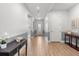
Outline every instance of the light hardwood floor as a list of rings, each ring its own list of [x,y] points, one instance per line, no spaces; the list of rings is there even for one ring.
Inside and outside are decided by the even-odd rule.
[[[79,51],[76,50],[67,45],[63,43],[57,43],[51,42],[53,43],[49,43],[49,51],[48,49],[49,53],[48,51],[49,56],[79,56]]]
[[[79,56],[79,51],[77,51],[74,49],[63,43],[53,42],[48,43],[47,39],[46,39],[41,36],[38,36],[31,39],[28,39],[28,43],[27,41],[28,45],[27,50],[27,55],[30,56]]]
[[[31,43],[29,44],[28,42],[27,55],[38,56],[46,56],[48,53],[48,49],[47,51],[48,45],[48,41],[42,37],[40,36],[36,36],[38,37],[35,37],[31,39],[30,39],[27,41]]]

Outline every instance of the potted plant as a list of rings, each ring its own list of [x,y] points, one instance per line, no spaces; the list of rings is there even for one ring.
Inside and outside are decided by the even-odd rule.
[[[1,38],[0,36],[0,48],[1,46],[2,36]]]
[[[7,44],[4,38],[3,37],[0,43],[1,50],[2,49],[3,49],[7,47]]]

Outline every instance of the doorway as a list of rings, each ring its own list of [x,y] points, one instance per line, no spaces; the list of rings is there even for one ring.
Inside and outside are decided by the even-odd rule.
[[[42,20],[35,20],[33,24],[34,35],[43,35],[44,33],[44,21]]]

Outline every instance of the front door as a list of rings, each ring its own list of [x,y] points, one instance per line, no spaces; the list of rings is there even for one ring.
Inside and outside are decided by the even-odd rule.
[[[52,17],[52,20],[49,20],[49,24],[50,36],[50,40],[53,41],[61,41],[61,30],[62,28],[61,24],[62,26],[61,20],[60,20],[56,18]]]

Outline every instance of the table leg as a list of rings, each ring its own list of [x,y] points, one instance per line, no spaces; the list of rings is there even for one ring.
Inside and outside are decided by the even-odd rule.
[[[20,56],[19,48],[18,50],[17,48],[18,56]]]
[[[78,47],[77,44],[77,37],[76,40],[76,49]]]
[[[65,41],[65,45],[66,43],[66,36],[65,34],[65,40],[64,38]]]
[[[26,50],[25,48],[26,52],[26,57],[27,55],[27,40],[26,43]]]
[[[71,47],[72,45],[72,36],[71,38]]]
[[[71,39],[69,35],[69,45],[71,45]]]

